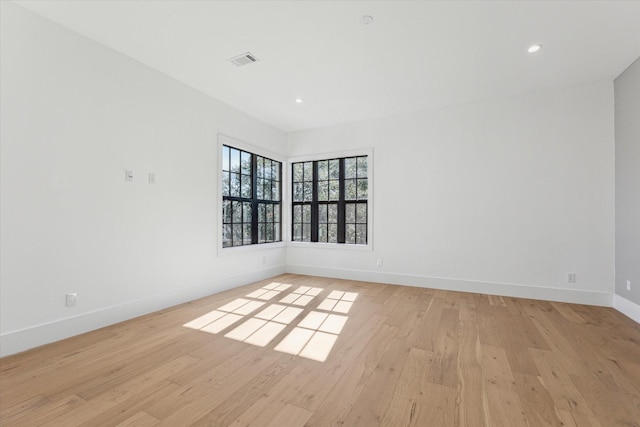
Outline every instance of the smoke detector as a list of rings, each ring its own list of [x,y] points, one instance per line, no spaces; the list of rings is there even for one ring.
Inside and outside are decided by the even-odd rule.
[[[258,59],[254,55],[249,52],[247,52],[229,59],[227,60],[229,61],[238,67],[250,64],[258,61]]]
[[[365,15],[360,18],[360,23],[363,25],[370,25],[374,20],[372,16],[368,15]]]

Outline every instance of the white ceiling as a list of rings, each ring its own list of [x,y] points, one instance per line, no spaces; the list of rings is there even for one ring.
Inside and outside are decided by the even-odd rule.
[[[614,79],[640,55],[640,1],[217,1],[17,1],[20,5],[129,56],[286,132],[289,132],[451,104],[477,101],[560,87]],[[242,67],[233,66],[227,59],[249,50],[261,61]],[[526,53],[527,46],[540,42],[544,48],[535,55]],[[374,22],[366,27],[359,22],[364,14],[373,16]],[[305,101],[296,105],[297,96]]]

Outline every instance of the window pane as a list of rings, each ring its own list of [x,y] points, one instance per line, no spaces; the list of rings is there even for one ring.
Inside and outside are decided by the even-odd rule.
[[[265,204],[261,203],[258,206],[258,222],[260,223],[264,223],[266,218],[266,209]]]
[[[230,192],[230,183],[229,172],[223,172],[222,185],[222,192],[223,196],[228,196],[230,195],[229,190]]]
[[[303,223],[311,224],[311,206],[309,205],[304,205],[303,208]]]
[[[243,203],[234,201],[233,203],[232,201],[232,212],[233,210],[232,218],[232,222],[235,223],[241,223],[242,221],[242,204]]]
[[[303,241],[311,241],[311,225],[309,224],[303,224]]]
[[[272,176],[273,174],[273,179],[279,181],[281,180],[280,169],[280,163],[276,161],[275,161],[273,162],[272,163],[273,171]]]
[[[281,232],[281,228],[279,223],[274,223],[274,241],[281,241],[282,239]]]
[[[327,242],[328,236],[328,229],[327,224],[321,224],[319,225],[318,234],[318,240],[321,242]]]
[[[252,215],[252,204],[249,202],[244,202],[243,205],[243,222],[246,223],[251,223]]]
[[[251,154],[246,152],[242,152],[241,155],[241,173],[247,175],[251,175],[252,162],[251,158]]]
[[[269,204],[267,205],[265,205],[266,213],[266,222],[270,223],[273,222],[273,205]]]
[[[276,201],[280,201],[280,182],[278,181],[272,181],[272,200]]]
[[[274,222],[276,223],[280,223],[280,216],[281,208],[280,204],[276,204],[278,205],[274,205]]]
[[[273,223],[269,223],[265,224],[265,240],[268,242],[273,242]]]
[[[312,162],[305,162],[304,165],[304,180],[307,181],[311,181],[313,177],[312,170]]]
[[[348,200],[356,200],[356,181],[355,179],[351,179],[349,180],[345,180],[345,199]]]
[[[327,180],[328,178],[328,161],[318,161],[318,180]]]
[[[327,205],[320,204],[318,207],[318,212],[319,210],[318,216],[318,220],[320,224],[325,224],[327,221]]]
[[[302,183],[294,183],[293,186],[293,201],[296,202],[300,202],[304,200],[303,185]]]
[[[356,227],[356,244],[366,244],[366,238],[367,228],[366,224],[357,224]]]
[[[330,182],[329,180],[329,199],[333,201],[337,201],[339,198],[339,181],[335,180],[331,180]]]
[[[363,203],[359,203],[357,204],[356,213],[356,222],[359,223],[366,223],[367,221],[367,205]]]
[[[346,243],[354,243],[356,242],[355,237],[356,234],[355,229],[356,226],[353,224],[347,224],[346,227]]]
[[[303,180],[303,164],[301,163],[294,163],[293,166],[293,182],[302,182]]]
[[[223,206],[223,223],[231,223],[232,221],[232,216],[231,201],[226,200],[228,201],[224,201]]]
[[[246,198],[251,198],[252,196],[251,191],[252,183],[251,176],[247,175],[241,175],[241,197]]]
[[[303,185],[304,185],[304,201],[308,202],[312,201],[312,182],[309,182],[305,181]]]
[[[257,185],[256,192],[257,192],[256,197],[259,200],[264,200],[265,198],[264,191],[264,179],[262,178],[257,178],[257,182],[256,187]]]
[[[229,224],[225,224],[227,225],[223,225],[223,247],[227,247],[232,246],[232,226]]]
[[[345,158],[344,162],[345,168],[345,178],[348,179],[352,178],[356,178],[356,158]]]
[[[272,200],[271,183],[271,181],[269,180],[265,180],[264,183],[264,193],[263,191],[264,200]]]
[[[271,179],[272,173],[272,168],[271,163],[273,162],[269,159],[263,158],[264,165],[264,169],[263,176],[267,179]]]
[[[235,197],[239,197],[240,195],[240,175],[237,173],[231,173],[230,176],[230,195]]]
[[[358,187],[357,191],[358,195],[358,200],[366,200],[368,197],[368,180],[366,179],[358,179],[357,182]]]
[[[367,173],[368,172],[367,167],[367,156],[357,157],[357,174],[359,178],[365,178],[368,176]]]
[[[293,222],[296,223],[302,223],[302,206],[300,205],[295,205],[293,208]]]
[[[236,173],[240,171],[240,151],[236,149],[230,149],[230,171],[235,172],[237,172]]]
[[[256,174],[257,172],[257,177],[262,178],[264,177],[264,158],[260,156],[257,156],[257,167]]]
[[[301,241],[302,239],[302,225],[300,224],[294,224],[293,231],[293,240],[297,241]]]
[[[328,201],[329,199],[328,181],[321,181],[323,182],[318,182],[318,201]]]
[[[241,246],[242,244],[242,239],[243,231],[242,224],[234,224],[233,227],[233,245],[236,246]]]
[[[252,224],[244,224],[243,227],[243,244],[246,245],[252,244],[251,225]]]
[[[225,171],[229,171],[229,158],[230,154],[229,151],[230,151],[229,147],[225,146],[223,146],[222,153],[222,170]]]
[[[339,179],[339,159],[329,160],[329,178],[332,179]]]
[[[327,206],[328,210],[328,222],[331,223],[337,223],[337,204],[331,204]]]
[[[258,224],[258,239],[259,243],[265,243],[266,241],[266,235],[265,224]]]
[[[345,221],[347,223],[354,223],[356,222],[355,207],[355,203],[350,203],[346,204],[345,209],[346,214]]]
[[[328,227],[328,242],[331,243],[337,243],[337,224],[329,224]]]

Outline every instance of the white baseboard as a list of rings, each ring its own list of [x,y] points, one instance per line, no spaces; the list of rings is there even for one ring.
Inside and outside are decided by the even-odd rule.
[[[317,276],[402,285],[447,290],[513,297],[601,306],[612,307],[612,294],[607,292],[587,291],[572,289],[543,287],[517,284],[475,281],[437,277],[347,269],[332,268],[303,265],[287,265],[287,273],[301,274]]]
[[[347,269],[320,267],[304,265],[281,265],[266,269],[225,278],[210,282],[116,305],[19,330],[11,331],[0,335],[0,357],[6,356],[97,329],[166,308],[243,285],[285,273],[301,274],[326,277],[457,291],[562,302],[613,307],[640,324],[640,305],[612,293],[559,288],[553,288],[516,284],[476,281],[426,276]]]
[[[640,305],[625,298],[617,294],[613,294],[613,308],[635,321],[635,322],[640,323]]]
[[[285,266],[281,265],[261,270],[224,278],[215,281],[143,298],[58,320],[37,325],[19,330],[7,332],[0,335],[0,357],[2,357],[94,330],[186,302],[217,293],[236,287],[285,273]]]

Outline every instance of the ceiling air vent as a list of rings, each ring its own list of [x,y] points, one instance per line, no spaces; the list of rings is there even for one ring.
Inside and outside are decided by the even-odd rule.
[[[258,59],[252,54],[248,52],[242,54],[235,57],[229,59],[230,62],[237,66],[242,66],[253,63],[258,61]]]

